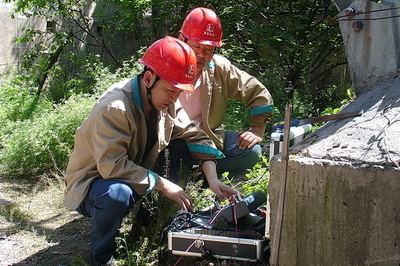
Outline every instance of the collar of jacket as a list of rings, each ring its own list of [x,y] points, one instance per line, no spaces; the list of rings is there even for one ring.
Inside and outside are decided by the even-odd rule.
[[[213,61],[211,59],[210,61],[207,65],[210,69],[214,70],[215,69],[215,65]]]
[[[141,94],[140,93],[139,78],[140,74],[132,79],[132,97],[133,101],[137,104],[141,111],[144,112],[142,104]]]

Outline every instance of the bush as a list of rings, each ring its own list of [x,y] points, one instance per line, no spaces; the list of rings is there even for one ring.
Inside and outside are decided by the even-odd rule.
[[[64,100],[59,97],[54,97],[56,90],[54,86],[58,86],[61,91],[66,91],[61,80],[50,82],[53,86],[48,88],[47,94],[37,95],[36,90],[28,76],[19,75],[9,81],[2,81],[3,88],[0,93],[0,163],[2,174],[26,176],[41,174],[54,171],[62,172],[66,169],[70,154],[73,148],[75,130],[88,115],[98,96],[112,84],[126,77],[133,77],[143,67],[133,59],[124,63],[123,67],[112,74],[108,68],[103,68],[102,64],[95,61],[87,61],[82,73],[75,81],[83,86],[79,90],[69,93]],[[90,95],[84,94],[85,91],[90,91]],[[96,76],[92,73],[96,71]]]
[[[52,104],[44,97],[38,96],[34,93],[31,86],[25,86],[28,84],[23,84],[23,80],[22,76],[16,76],[12,81],[6,80],[2,82],[2,88],[0,92],[0,128],[4,128],[8,122],[12,121],[13,122],[20,121],[32,118],[35,114],[39,113],[43,113],[47,112],[52,109]]]
[[[10,175],[19,175],[23,176],[40,174],[53,171],[62,171],[66,168],[70,154],[72,150],[75,130],[88,114],[95,100],[94,96],[88,96],[83,95],[70,98],[70,100],[61,105],[55,105],[52,110],[48,110],[29,119],[15,121],[11,121],[1,130],[0,137],[0,143],[2,147],[0,151],[0,162],[4,172]]]

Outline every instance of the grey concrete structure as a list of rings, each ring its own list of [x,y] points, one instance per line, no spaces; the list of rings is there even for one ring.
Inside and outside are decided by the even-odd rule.
[[[30,18],[20,14],[16,14],[14,19],[11,16],[13,7],[14,8],[13,4],[5,3],[0,0],[0,26],[1,24],[0,33],[0,76],[8,75],[14,68],[19,71],[21,62],[22,62],[21,57],[28,48],[29,50],[30,44],[28,43],[16,43],[14,40],[17,38],[21,37],[22,29],[25,27],[32,27],[37,30],[46,30],[46,21],[44,20],[32,17]]]
[[[394,75],[396,75],[400,67],[400,24],[400,20],[398,17],[400,14],[399,5],[395,6],[396,2],[383,4],[380,4],[369,1],[355,1],[346,9],[341,11],[338,15],[339,24],[345,47],[350,71],[354,85],[357,94],[368,89],[373,85]]]
[[[73,44],[69,44],[65,49],[83,54],[87,53],[99,55],[105,63],[117,65],[116,60],[122,60],[128,58],[139,50],[140,46],[138,41],[135,37],[134,33],[119,32],[114,29],[104,29],[101,23],[95,19],[95,14],[99,8],[102,12],[110,12],[114,11],[113,7],[100,2],[89,2],[87,6],[83,11],[92,35],[90,36],[85,32],[80,33],[82,29],[77,26],[74,32],[80,39]],[[52,41],[52,30],[48,30],[48,26],[54,27],[54,22],[33,16],[28,17],[22,14],[13,14],[14,5],[10,3],[5,3],[0,0],[0,25],[3,25],[0,29],[0,78],[10,74],[12,75],[20,71],[23,60],[22,56],[35,42],[16,43],[15,39],[21,37],[24,33],[23,28],[28,27],[44,32],[48,41]],[[64,30],[61,25],[65,24],[65,21],[59,20],[57,24],[56,30]],[[142,28],[147,31],[148,27],[145,23]],[[108,45],[106,50],[104,45]],[[43,39],[39,40],[42,44]],[[67,64],[68,62],[61,61]]]
[[[382,4],[366,1],[353,1],[350,6],[355,10],[364,12],[362,16],[354,15],[352,19],[339,22],[344,40],[357,97],[344,108],[343,112],[361,110],[365,111],[362,116],[328,122],[301,142],[290,148],[290,155],[287,166],[280,154],[273,157],[270,165],[269,198],[271,223],[269,229],[273,251],[278,249],[277,265],[314,265],[378,265],[387,266],[400,264],[400,207],[399,202],[400,184],[400,78],[397,71],[399,62],[398,26],[399,4],[394,2]],[[283,215],[278,217],[279,197],[284,176],[286,179],[286,191],[283,203]],[[274,247],[276,226],[282,220],[281,234],[279,245]],[[357,21],[363,21],[363,28],[354,30],[352,24]],[[348,19],[345,8],[339,13],[338,18]]]

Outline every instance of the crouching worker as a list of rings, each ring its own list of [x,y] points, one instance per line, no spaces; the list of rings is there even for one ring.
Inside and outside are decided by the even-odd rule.
[[[196,69],[196,57],[190,47],[173,37],[166,37],[153,43],[139,61],[145,66],[143,72],[134,78],[112,85],[99,99],[86,119],[76,131],[74,148],[65,176],[66,187],[64,204],[85,216],[90,217],[91,223],[91,258],[93,266],[108,265],[116,249],[115,239],[123,219],[139,199],[153,190],[158,190],[170,199],[178,203],[183,210],[192,210],[192,202],[181,187],[151,171],[153,165],[160,153],[172,139],[180,138],[185,140],[193,156],[203,162],[202,167],[212,191],[221,199],[226,199],[237,192],[217,179],[215,160],[221,155],[207,135],[191,122],[181,107],[175,103],[182,90],[193,91],[191,83]]]

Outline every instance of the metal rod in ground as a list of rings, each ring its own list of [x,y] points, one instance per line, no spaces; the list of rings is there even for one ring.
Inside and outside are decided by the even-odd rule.
[[[285,115],[283,143],[282,156],[283,170],[283,174],[280,181],[280,191],[278,201],[278,206],[277,211],[274,231],[273,240],[271,247],[270,265],[279,265],[278,262],[280,246],[282,228],[284,208],[286,188],[287,178],[287,172],[289,157],[290,135],[290,128],[292,112],[292,105],[288,105],[285,111]]]

